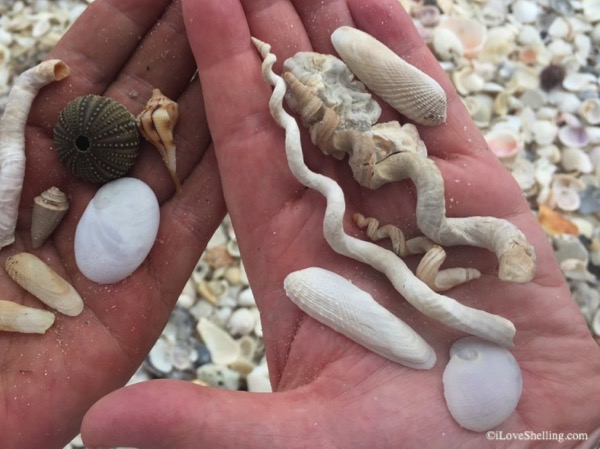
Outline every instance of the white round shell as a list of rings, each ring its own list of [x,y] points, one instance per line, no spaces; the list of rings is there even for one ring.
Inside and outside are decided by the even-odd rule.
[[[516,360],[508,350],[493,343],[485,341],[475,337],[466,337],[455,342],[450,350],[450,360],[443,373],[444,394],[449,411],[455,420],[464,428],[479,432],[491,429],[503,422],[515,409],[519,400],[522,389],[522,377],[520,369]]]
[[[140,180],[126,177],[108,183],[100,188],[85,210],[77,227],[75,238],[75,257],[78,268],[87,278],[98,283],[105,284],[117,282],[127,277],[139,267],[148,254],[156,238],[160,217],[158,201],[150,187]]]

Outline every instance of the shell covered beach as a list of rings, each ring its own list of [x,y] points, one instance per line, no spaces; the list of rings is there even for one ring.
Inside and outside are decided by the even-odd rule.
[[[490,0],[481,2],[448,0],[418,2],[401,0],[423,37],[450,77],[492,150],[516,179],[552,244],[564,275],[596,341],[600,344],[600,166],[600,1],[592,0]],[[163,333],[131,382],[155,378],[177,378],[200,384],[236,390],[270,391],[259,315],[238,249],[234,230],[227,217],[213,236],[186,285]],[[0,5],[0,114],[3,110],[8,91],[16,75],[39,62],[92,0],[37,0],[11,2],[4,0]],[[84,445],[77,438],[68,448],[80,448]]]

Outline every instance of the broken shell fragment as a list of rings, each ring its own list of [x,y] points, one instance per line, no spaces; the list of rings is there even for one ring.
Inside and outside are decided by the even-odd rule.
[[[410,119],[420,124],[427,125],[438,125],[446,122],[446,94],[440,85],[431,77],[407,62],[378,40],[363,31],[347,26],[342,26],[334,31],[331,36],[331,41],[335,49],[341,58],[355,75],[370,89],[396,110]]]
[[[69,208],[69,203],[65,194],[56,187],[53,187],[43,192],[34,199],[32,215],[31,232],[32,245],[34,249],[39,248],[52,233],[56,228],[65,215]]]
[[[0,331],[27,333],[34,333],[43,334],[55,322],[55,315],[48,311],[29,307],[16,303],[10,301],[0,300]]]
[[[153,89],[152,96],[148,101],[145,107],[137,118],[138,127],[142,135],[157,148],[176,186],[177,193],[181,193],[181,184],[176,171],[176,146],[174,141],[173,132],[179,117],[178,104],[170,99],[163,95],[159,89]]]
[[[30,253],[22,252],[9,257],[5,261],[5,268],[10,277],[18,284],[41,301],[48,306],[53,308],[66,315],[73,316],[77,316],[82,312],[84,304],[81,297],[69,282],[63,278],[38,257]]]

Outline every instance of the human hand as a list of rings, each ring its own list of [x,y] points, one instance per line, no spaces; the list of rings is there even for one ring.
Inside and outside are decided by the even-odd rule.
[[[1,382],[3,394],[0,409],[0,447],[7,449],[61,448],[78,433],[83,415],[95,401],[107,393],[125,384],[142,361],[165,325],[176,300],[208,240],[222,219],[225,211],[215,157],[206,123],[199,81],[190,82],[196,68],[185,33],[179,3],[166,0],[96,0],[73,26],[48,57],[62,59],[71,67],[70,77],[44,88],[33,105],[26,130],[27,166],[15,243],[2,249],[0,262],[18,251],[34,252],[73,284],[84,299],[85,307],[81,315],[72,318],[56,313],[56,322],[44,335],[0,333]],[[134,115],[141,111],[154,86],[179,102],[181,117],[176,129],[179,173],[183,181],[183,193],[175,195],[172,181],[157,151],[148,143],[143,143],[137,163],[129,175],[143,180],[152,187],[161,205],[161,221],[156,243],[143,265],[124,281],[108,286],[102,286],[89,281],[80,274],[74,262],[73,241],[76,225],[85,207],[98,187],[74,178],[58,159],[53,149],[53,128],[59,112],[67,102],[78,96],[92,93],[110,96],[124,104]],[[71,208],[54,235],[39,250],[32,250],[29,232],[31,206],[36,195],[53,185],[60,187],[69,197]],[[4,273],[0,277],[2,298],[42,309],[42,304],[19,287]]]
[[[538,259],[535,280],[521,286],[498,281],[495,256],[475,248],[447,248],[450,266],[471,266],[483,272],[483,278],[450,290],[447,294],[464,304],[512,319],[517,331],[513,352],[523,372],[523,394],[515,412],[498,428],[505,432],[590,432],[599,425],[600,413],[591,398],[600,395],[600,353],[571,297],[547,240],[514,181],[487,147],[446,76],[426,48],[396,0],[298,1],[183,1],[184,17],[203,86],[208,121],[215,144],[224,191],[251,284],[260,309],[274,394],[256,394],[208,389],[176,381],[159,381],[131,386],[111,394],[95,405],[85,418],[82,431],[86,444],[185,449],[201,447],[238,448],[370,447],[383,448],[497,447],[499,442],[488,442],[486,436],[461,429],[449,414],[443,397],[442,372],[448,360],[448,348],[461,334],[429,320],[403,301],[379,272],[332,252],[321,233],[325,201],[319,193],[304,188],[292,177],[285,158],[283,132],[272,120],[268,107],[271,89],[262,78],[259,58],[250,40],[251,35],[271,44],[278,58],[277,71],[285,59],[301,49],[333,53],[328,37],[336,27],[350,24],[369,32],[437,79],[449,95],[447,124],[418,130],[444,177],[449,216],[493,215],[513,221],[535,246]],[[286,297],[282,285],[287,273],[310,266],[321,266],[348,277],[416,329],[435,349],[439,360],[430,371],[416,371],[382,359],[301,313]],[[308,166],[337,180],[345,191],[347,204],[346,231],[365,237],[351,222],[351,213],[360,212],[397,225],[408,234],[415,234],[415,193],[408,183],[394,183],[370,192],[357,185],[346,162],[324,156],[304,139],[305,156]],[[396,118],[388,109],[383,120]]]

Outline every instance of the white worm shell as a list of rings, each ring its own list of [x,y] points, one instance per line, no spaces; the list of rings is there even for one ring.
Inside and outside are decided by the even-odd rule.
[[[36,333],[43,334],[54,323],[55,319],[54,314],[48,311],[29,307],[16,303],[10,301],[0,300],[0,331],[27,333]]]
[[[55,59],[45,61],[22,73],[16,80],[9,94],[5,110],[0,122],[0,172],[2,176],[0,183],[0,249],[14,242],[14,235],[17,219],[19,202],[23,183],[25,168],[25,128],[30,108],[33,101],[40,89],[51,82],[63,79],[70,73],[67,65],[61,61]]]
[[[382,43],[367,33],[348,26],[342,26],[334,31],[331,36],[331,41],[335,49],[341,58],[355,75],[370,89],[396,110],[408,118],[420,124],[427,125],[438,125],[446,122],[446,109],[447,101],[445,92],[439,84],[431,77],[407,62]]]
[[[506,349],[489,342],[473,337],[466,337],[455,342],[450,351],[450,360],[443,373],[444,394],[449,411],[455,420],[463,427],[470,430],[481,432],[494,428],[501,423],[515,410],[522,391],[522,376],[518,363],[512,354]]]
[[[416,332],[401,320],[375,301],[371,295],[362,290],[340,275],[318,267],[312,267],[290,273],[284,280],[284,288],[288,297],[303,311],[308,315],[375,353],[394,362],[416,369],[430,369],[435,364],[436,358],[434,351]]]
[[[5,261],[5,268],[10,277],[23,288],[36,297],[48,306],[53,308],[66,315],[73,316],[77,316],[82,312],[84,304],[82,299],[72,285],[59,275],[44,262],[36,256],[29,253],[23,252],[9,257]]]
[[[31,227],[32,248],[36,249],[40,247],[56,228],[65,215],[69,208],[69,203],[65,194],[56,187],[51,188],[43,192],[35,198],[32,212]]]

